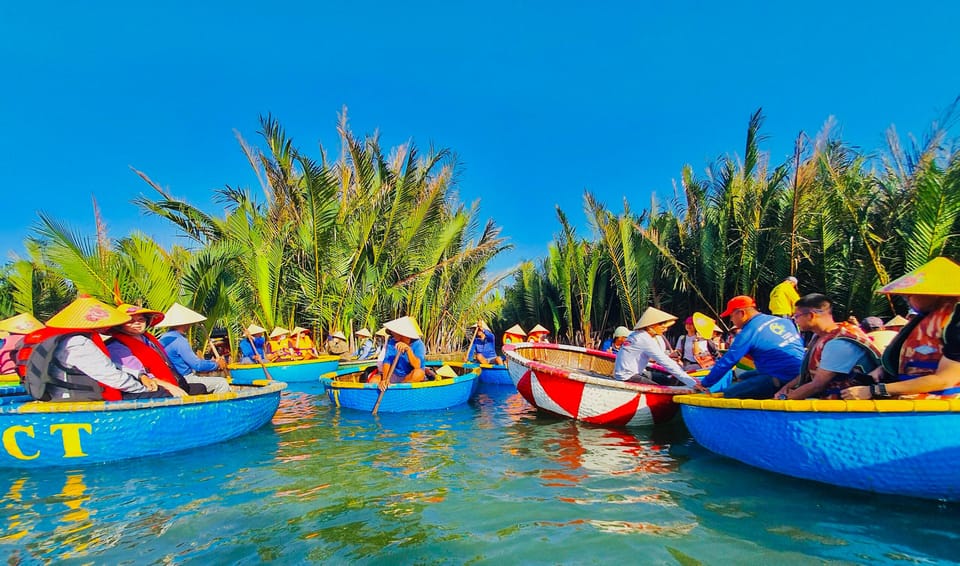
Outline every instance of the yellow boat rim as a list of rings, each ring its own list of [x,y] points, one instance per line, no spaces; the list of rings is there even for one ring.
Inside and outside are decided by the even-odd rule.
[[[277,362],[265,362],[264,364],[268,369],[272,367],[306,365],[321,362],[327,362],[336,360],[340,360],[339,356],[328,356],[330,355],[306,360],[297,360]],[[229,364],[227,369],[241,369],[260,368],[262,364],[256,363],[252,364]]]
[[[824,400],[818,399],[796,400],[787,400],[767,399],[763,400],[745,399],[728,399],[719,394],[691,394],[674,396],[673,400],[677,403],[686,405],[711,408],[792,412],[863,413],[960,412],[960,398],[942,399],[894,399],[872,400]]]

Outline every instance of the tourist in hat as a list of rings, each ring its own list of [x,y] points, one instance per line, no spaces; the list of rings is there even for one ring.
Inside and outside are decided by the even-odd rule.
[[[797,289],[798,281],[796,277],[788,276],[771,290],[769,308],[772,315],[784,318],[790,318],[794,311],[796,302],[800,297]]]
[[[698,387],[697,381],[687,375],[683,370],[663,349],[662,345],[654,338],[661,335],[676,322],[677,317],[650,306],[644,312],[631,334],[626,338],[617,354],[614,371],[614,376],[617,380],[664,385],[676,385],[673,379],[684,385],[691,387]],[[648,370],[647,365],[651,360],[664,368],[670,377]]]
[[[260,363],[266,360],[264,350],[266,342],[265,337],[266,330],[262,327],[255,324],[251,324],[245,329],[244,336],[239,343],[240,364],[249,364]]]
[[[389,338],[386,328],[380,328],[374,335],[374,343],[376,347],[376,355],[374,356],[378,361],[378,363],[382,362],[385,354],[386,343]]]
[[[304,327],[296,326],[291,332],[290,341],[290,345],[293,350],[296,357],[303,360],[315,359],[319,357],[319,353],[316,348],[312,339],[309,335],[310,331]]]
[[[325,346],[325,350],[328,354],[338,356],[345,354],[349,351],[349,346],[347,342],[346,337],[341,331],[335,331],[329,335]]]
[[[278,326],[272,330],[267,340],[265,349],[267,362],[275,362],[291,360],[295,357],[289,341],[289,330]]]
[[[527,334],[519,324],[515,324],[504,332],[502,339],[504,344],[518,343],[525,342]]]
[[[882,320],[878,317],[874,316],[870,316],[865,318],[860,324],[861,328],[877,347],[882,353],[897,334],[897,332],[886,328]]]
[[[182,390],[160,388],[154,381],[141,382],[142,374],[127,372],[117,366],[110,358],[100,332],[129,321],[130,317],[113,307],[87,296],[81,296],[47,321],[47,328],[36,331],[32,335],[43,332],[46,339],[58,341],[54,355],[55,362],[47,370],[50,381],[47,385],[46,392],[51,401],[100,400],[110,401],[149,398],[159,398],[186,395]]]
[[[528,333],[526,338],[528,342],[535,343],[549,343],[547,336],[551,333],[546,328],[539,324],[538,324]]]
[[[474,328],[473,341],[469,349],[472,354],[467,361],[475,361],[481,364],[495,364],[504,365],[504,360],[497,354],[494,334],[486,325],[483,320],[479,320]]]
[[[44,328],[44,325],[29,313],[23,313],[0,321],[0,331],[4,331],[9,334],[0,347],[0,374],[16,376],[16,361],[13,356],[14,352],[21,346],[24,336],[34,331]]]
[[[203,385],[211,393],[225,393],[231,391],[229,384],[224,378],[213,376],[198,376],[196,372],[209,372],[219,369],[225,369],[227,365],[226,360],[204,360],[197,356],[191,347],[186,335],[192,325],[204,321],[206,317],[176,302],[168,309],[163,318],[155,327],[168,329],[159,339],[175,369],[188,383],[197,383]]]
[[[905,296],[911,308],[919,312],[897,335],[883,353],[882,366],[872,374],[880,382],[873,385],[847,388],[842,393],[844,399],[868,399],[920,394],[927,396],[960,396],[960,290],[960,265],[944,257],[937,257],[916,270],[897,279],[880,289],[878,293]]]
[[[800,332],[811,332],[813,337],[806,350],[801,366],[800,374],[781,388],[774,397],[779,399],[788,400],[813,398],[830,399],[839,399],[841,390],[858,383],[857,376],[872,372],[879,364],[881,352],[863,330],[858,326],[846,321],[838,322],[834,320],[832,312],[832,301],[824,295],[814,293],[802,297],[795,305],[794,319]]]
[[[704,386],[713,388],[717,383],[726,397],[768,399],[774,396],[782,386],[799,375],[804,352],[803,344],[794,324],[779,317],[760,313],[752,297],[742,295],[731,298],[720,317],[729,317],[737,332],[727,353],[716,361],[709,374],[700,381]],[[731,373],[735,365],[748,356],[755,368],[734,377]]]
[[[370,332],[367,328],[362,328],[354,333],[357,338],[358,347],[353,356],[359,360],[373,359],[376,355],[376,348]]]
[[[150,381],[154,381],[156,386],[167,390],[176,396],[180,396],[177,389],[192,395],[205,394],[209,392],[204,385],[197,383],[188,383],[175,369],[158,339],[146,331],[148,327],[160,323],[164,317],[163,313],[140,306],[123,303],[116,308],[131,319],[109,330],[110,339],[107,344],[110,358],[124,370],[139,375],[141,383],[150,386]]]
[[[390,337],[387,341],[383,358],[378,361],[378,372],[368,379],[368,383],[379,383],[381,391],[389,386],[387,381],[383,379],[391,366],[395,367],[388,383],[413,382],[420,382],[425,380],[426,349],[420,337],[420,331],[414,320],[410,316],[405,316],[385,323],[385,328]]]
[[[612,338],[605,341],[601,346],[601,350],[615,354],[619,352],[623,344],[626,340],[630,333],[630,330],[624,326],[618,326],[614,331]]]
[[[684,325],[686,332],[677,339],[676,346],[676,351],[679,355],[681,365],[685,371],[695,371],[712,367],[719,352],[713,342],[707,337],[700,336],[695,326],[693,316],[685,318]]]
[[[904,317],[900,315],[896,315],[886,322],[884,326],[886,330],[891,330],[895,332],[899,332],[909,321]]]

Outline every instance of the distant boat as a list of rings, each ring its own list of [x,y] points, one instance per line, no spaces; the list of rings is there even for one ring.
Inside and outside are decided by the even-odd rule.
[[[234,387],[232,392],[176,398],[120,401],[54,402],[33,400],[22,387],[0,387],[0,428],[3,441],[0,453],[0,467],[35,468],[85,465],[174,452],[212,444],[237,437],[259,428],[271,420],[279,405],[280,395],[286,383],[272,382],[264,387]]]
[[[494,364],[483,364],[467,363],[465,367],[475,366],[480,368],[480,383],[498,385],[508,385],[512,387],[513,383],[506,365]]]
[[[697,442],[713,452],[770,471],[839,486],[874,492],[952,501],[960,499],[960,399],[874,400],[743,400],[701,395],[687,395],[675,399],[681,405],[684,421]]]
[[[679,412],[679,406],[672,401],[675,396],[694,392],[690,387],[674,387],[618,381],[613,378],[615,354],[578,347],[544,343],[519,343],[504,345],[508,369],[513,382],[525,400],[538,409],[554,415],[606,426],[646,426],[668,422]]]
[[[320,375],[336,369],[340,360],[338,356],[329,356],[325,355],[315,359],[291,361],[273,362],[263,364],[268,371],[272,379],[289,383],[316,382]],[[250,384],[266,378],[261,364],[230,364],[228,368],[234,384]]]
[[[454,378],[445,378],[415,383],[393,383],[384,392],[378,411],[384,413],[436,410],[444,409],[467,403],[476,391],[480,368],[465,368],[463,363],[451,363],[441,364],[437,362],[437,368],[441,365],[450,366],[458,375]],[[327,391],[330,399],[334,406],[371,412],[380,394],[379,385],[360,382],[365,369],[358,368],[351,371],[336,372],[337,376],[323,376],[330,379]]]

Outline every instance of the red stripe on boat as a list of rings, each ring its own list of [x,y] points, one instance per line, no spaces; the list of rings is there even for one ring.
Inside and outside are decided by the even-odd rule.
[[[604,414],[582,418],[584,421],[595,424],[599,424],[613,426],[626,426],[635,416],[640,404],[640,395],[635,395],[629,402],[614,409]]]
[[[585,383],[568,379],[566,375],[559,377],[556,375],[561,372],[543,372],[539,370],[535,370],[539,384],[550,399],[566,411],[571,416],[575,417],[578,416]],[[570,373],[568,372],[562,372],[564,374]]]
[[[526,401],[535,407],[537,406],[536,400],[534,398],[532,390],[531,377],[531,370],[527,369],[527,370],[518,381],[517,386],[518,391]]]
[[[646,403],[652,415],[654,424],[660,424],[665,423],[674,417],[680,407],[673,400],[672,395],[664,394],[648,393],[644,395]]]

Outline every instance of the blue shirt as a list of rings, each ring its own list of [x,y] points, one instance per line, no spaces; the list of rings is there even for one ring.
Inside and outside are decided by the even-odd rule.
[[[201,359],[195,354],[185,336],[176,330],[170,330],[159,337],[159,341],[164,347],[176,371],[183,376],[187,376],[196,372],[206,372],[215,370],[219,367],[215,361]]]
[[[476,361],[476,354],[481,354],[486,360],[491,360],[497,356],[494,334],[488,330],[483,330],[483,336],[478,336],[474,338],[472,345],[472,353],[470,359],[467,361]]]
[[[254,345],[256,346],[256,353],[245,335],[239,341],[239,349],[241,358],[245,357],[252,360],[255,353],[264,359],[264,349],[265,339],[262,335],[254,337],[253,338]]]
[[[362,360],[368,359],[374,357],[375,353],[376,353],[374,344],[371,339],[367,338],[363,342],[358,348],[356,355],[357,359]]]
[[[783,318],[765,314],[758,314],[749,320],[735,337],[727,353],[718,360],[701,382],[704,387],[711,387],[733,368],[742,358],[748,355],[753,359],[757,372],[764,375],[777,378],[785,382],[793,379],[799,374],[804,351],[802,340],[791,321]]]
[[[407,376],[414,368],[410,363],[408,357],[405,353],[398,360],[391,379],[392,383],[399,379]],[[384,374],[387,372],[397,356],[396,343],[391,336],[387,342],[385,354],[383,361],[383,370]],[[420,365],[421,369],[425,367],[426,359],[426,350],[422,340],[417,339],[410,343],[411,352],[420,360]]]

